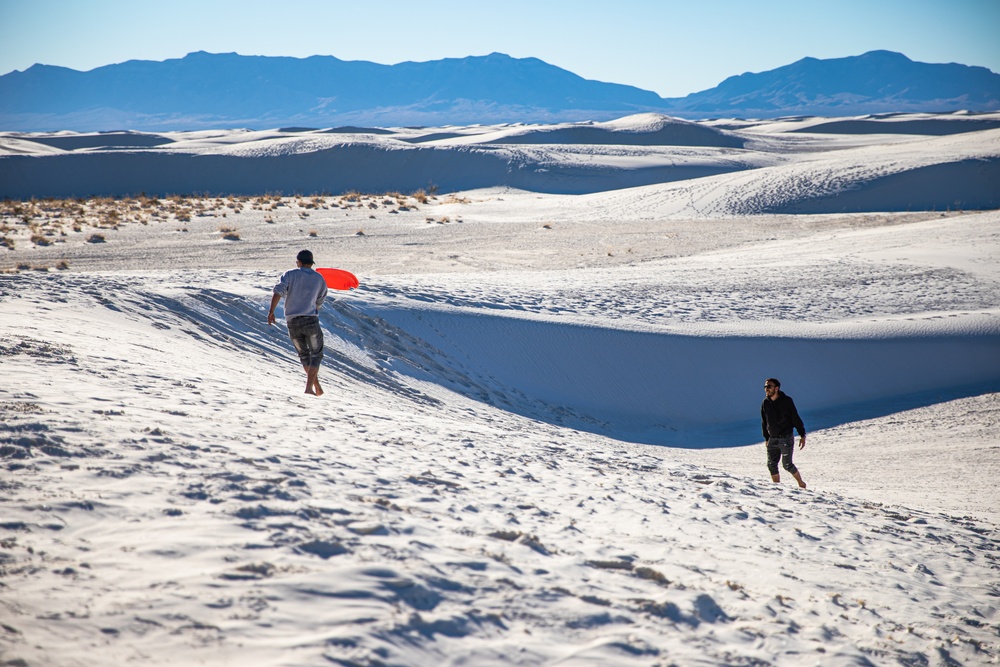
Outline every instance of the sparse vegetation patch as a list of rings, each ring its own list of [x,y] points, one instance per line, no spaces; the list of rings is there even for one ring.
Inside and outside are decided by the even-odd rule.
[[[242,240],[235,221],[272,225],[309,219],[315,221],[306,233],[311,239],[321,236],[334,211],[349,218],[364,212],[370,220],[384,219],[385,214],[398,215],[412,212],[439,201],[435,190],[421,189],[409,194],[394,191],[382,193],[365,193],[350,191],[340,195],[283,196],[271,193],[253,196],[177,195],[73,198],[35,198],[28,200],[0,200],[0,251],[15,251],[14,261],[20,261],[19,253],[39,249],[49,251],[61,243],[98,244],[112,241],[117,233],[137,225],[147,226],[169,223],[171,232],[210,232],[212,227],[189,227],[201,220],[224,222],[224,226],[216,227],[224,240]],[[452,217],[426,217],[427,223],[446,224],[452,222]],[[448,203],[465,203],[466,199],[450,197]],[[19,270],[8,264],[3,270]],[[357,236],[365,236],[364,231],[359,229]],[[278,212],[282,209],[289,211],[283,216]]]

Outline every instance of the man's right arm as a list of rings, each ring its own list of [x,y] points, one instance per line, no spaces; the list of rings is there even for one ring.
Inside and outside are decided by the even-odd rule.
[[[279,279],[278,283],[274,285],[269,312],[267,320],[269,326],[276,322],[274,312],[281,298],[288,294],[289,286],[288,282],[290,272],[286,271]]]
[[[272,295],[269,312],[267,318],[267,322],[269,326],[275,324],[276,320],[275,315],[275,310],[281,298],[280,294],[276,293]]]
[[[766,415],[765,410],[764,404],[762,402],[761,412],[762,428],[762,432],[765,442],[768,440],[769,436],[768,436]]]

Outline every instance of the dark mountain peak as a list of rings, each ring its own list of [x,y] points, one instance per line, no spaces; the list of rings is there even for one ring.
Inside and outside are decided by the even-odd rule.
[[[305,58],[254,56],[198,51],[162,62],[135,60],[82,72],[63,69],[61,76],[0,77],[0,129],[110,129],[94,125],[106,117],[118,128],[126,118],[130,128],[148,130],[240,127],[466,124],[488,122],[549,122],[592,118],[604,120],[644,111],[663,110],[663,101],[657,94],[634,87],[588,80],[536,58],[515,58],[503,53],[386,65],[363,61],[343,61],[328,55]],[[44,118],[44,125],[32,124]]]
[[[871,50],[858,56],[848,57],[843,59],[848,59],[852,58],[878,60],[903,62],[908,63],[915,62],[902,53],[886,50]]]
[[[1000,75],[981,67],[914,62],[901,53],[879,50],[830,60],[808,57],[776,69],[730,77],[715,88],[668,101],[654,93],[631,86],[589,80],[537,58],[520,58],[501,53],[386,65],[364,61],[343,61],[332,56],[274,57],[197,51],[166,61],[133,60],[84,72],[42,64],[0,77],[0,130],[105,130],[122,128],[152,130],[246,127],[303,127],[435,125],[516,122],[602,121],[647,112],[694,118],[727,116],[768,117],[787,115],[852,115],[892,112],[1000,109]]]
[[[67,67],[37,63],[22,71],[15,70],[5,77],[12,74],[33,75],[39,75],[44,76],[51,73],[62,72],[77,72]]]
[[[506,71],[539,69],[562,72],[572,75],[572,73],[535,57],[516,58],[501,52],[494,52],[486,55],[446,58],[435,61],[401,63],[409,65],[419,65],[448,67],[471,68],[485,70]]]
[[[903,54],[886,50],[873,50],[860,55],[828,59],[805,58],[772,70],[729,77],[716,87],[676,100],[675,113],[748,116],[805,115],[851,115],[899,111],[994,110],[1000,108],[1000,75],[985,68],[954,64],[931,64],[914,61]]]

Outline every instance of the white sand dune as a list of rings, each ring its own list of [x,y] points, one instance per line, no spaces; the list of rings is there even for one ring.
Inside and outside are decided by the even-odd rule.
[[[543,126],[487,126],[386,130],[355,128],[309,131],[300,127],[282,130],[148,134],[130,132],[33,134],[0,132],[0,196],[16,198],[154,194],[216,194],[385,192],[437,188],[447,192],[503,186],[544,193],[580,194],[698,179],[709,191],[685,183],[677,196],[711,197],[713,204],[691,202],[699,215],[776,212],[833,213],[848,211],[987,209],[1000,207],[999,130],[991,128],[997,115],[921,117],[908,121],[976,129],[942,137],[893,134],[815,134],[818,122],[777,120],[731,130],[712,123],[692,123],[649,113],[614,121]],[[903,125],[905,117],[885,121],[836,121]]]
[[[116,179],[147,158],[178,161],[174,179],[199,160],[247,165],[241,176],[353,149],[359,173],[406,161],[429,152],[457,171],[524,151],[543,151],[572,165],[630,155],[630,161],[677,159],[743,161],[740,172],[578,195],[493,187],[430,199],[329,197],[159,203],[161,218],[120,205],[117,229],[102,223],[110,208],[45,209],[46,201],[23,204],[49,220],[31,230],[6,213],[13,249],[1,250],[0,341],[0,665],[602,665],[984,665],[999,661],[1000,471],[1000,211],[893,210],[902,196],[878,180],[998,157],[996,130],[926,137],[747,132],[747,149],[538,144],[478,146],[462,142],[503,128],[441,128],[434,148],[388,135],[281,131],[171,135],[172,143],[144,149],[65,148],[36,142],[40,173],[84,179],[71,164],[114,165]],[[363,286],[324,305],[324,397],[310,397],[283,327],[265,325],[270,288],[301,247],[360,276]],[[809,429],[808,445],[795,456],[810,489],[771,483],[764,465],[758,416],[764,378],[773,374],[794,397]],[[870,212],[830,212],[838,194],[865,199]],[[4,135],[8,156],[33,140]],[[47,246],[28,238],[56,227]]]
[[[505,132],[503,137],[489,139],[488,143],[515,144],[554,144],[674,146],[706,146],[736,148],[744,148],[747,139],[733,133],[693,122],[668,117],[656,114],[640,114],[613,121],[565,124],[517,129]]]

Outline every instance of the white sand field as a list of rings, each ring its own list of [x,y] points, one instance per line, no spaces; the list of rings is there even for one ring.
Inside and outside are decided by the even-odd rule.
[[[686,123],[647,115],[609,123],[384,130],[0,135],[0,220],[0,665],[339,665],[343,667],[471,665],[980,665],[1000,663],[1000,166],[1000,128],[930,133],[926,124],[997,120],[1000,114]],[[301,248],[312,248],[319,264],[354,271],[362,287],[332,295],[320,312],[326,338],[322,398],[303,394],[304,376],[283,328],[265,323],[271,288]],[[767,475],[759,415],[764,379],[773,375],[795,399],[809,433],[795,458],[809,489]]]

